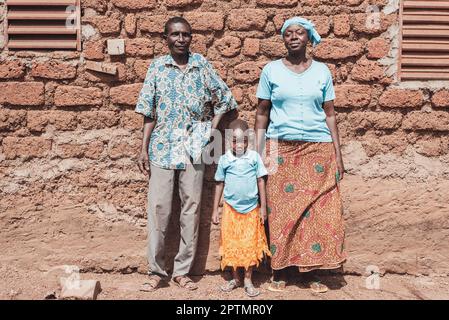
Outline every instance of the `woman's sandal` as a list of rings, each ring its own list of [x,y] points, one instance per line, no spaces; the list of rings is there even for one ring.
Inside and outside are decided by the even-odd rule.
[[[281,292],[285,291],[286,286],[286,282],[281,280],[282,281],[276,281],[272,280],[268,287],[268,290],[272,292]]]
[[[309,282],[309,287],[312,292],[317,293],[325,293],[328,291],[328,287],[320,282],[321,281],[313,281]]]
[[[160,277],[156,275],[150,275],[148,281],[141,285],[140,291],[147,292],[153,292],[158,289],[159,284],[161,281],[161,277]]]
[[[259,295],[260,295],[260,291],[256,289],[253,285],[254,284],[249,284],[251,285],[245,285],[244,289],[246,294],[250,297],[255,297]]]
[[[179,276],[172,279],[172,283],[181,288],[193,291],[198,289],[198,287],[191,279],[186,276]]]
[[[224,285],[220,286],[220,290],[223,292],[224,292],[228,293],[237,288],[240,286],[240,285],[241,284],[234,279],[227,282]]]

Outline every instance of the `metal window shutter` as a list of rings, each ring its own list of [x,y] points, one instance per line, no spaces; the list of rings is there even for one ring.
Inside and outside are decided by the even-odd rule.
[[[81,50],[80,17],[81,13],[80,4],[80,0],[7,0],[7,15],[5,32],[6,38],[6,44],[9,49],[58,49]]]
[[[420,1],[406,0],[402,0],[401,5],[400,19],[401,25],[401,47],[399,80],[449,80],[449,0]]]

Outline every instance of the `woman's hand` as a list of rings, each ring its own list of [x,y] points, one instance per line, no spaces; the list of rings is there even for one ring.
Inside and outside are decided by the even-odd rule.
[[[339,175],[339,181],[341,181],[343,179],[345,170],[343,162],[341,155],[339,157],[338,155],[336,159],[337,163],[337,167]]]

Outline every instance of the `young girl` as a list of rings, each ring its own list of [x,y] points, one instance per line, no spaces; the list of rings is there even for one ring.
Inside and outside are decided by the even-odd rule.
[[[258,153],[248,149],[248,138],[244,135],[248,128],[247,122],[241,120],[235,120],[230,124],[230,128],[233,132],[232,139],[232,148],[220,157],[215,178],[219,183],[216,188],[214,201],[213,224],[219,224],[219,218],[218,208],[224,189],[224,200],[222,218],[220,247],[221,265],[222,269],[231,266],[234,278],[221,287],[221,291],[230,292],[241,285],[238,268],[245,268],[244,289],[248,296],[255,297],[261,293],[252,284],[252,272],[254,266],[258,266],[264,255],[271,256],[267,243],[264,226],[264,222],[266,218],[266,196],[264,176],[268,174]]]

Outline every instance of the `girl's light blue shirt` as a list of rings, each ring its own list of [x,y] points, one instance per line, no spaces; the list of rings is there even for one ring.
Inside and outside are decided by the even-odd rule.
[[[238,212],[244,214],[250,212],[258,206],[259,194],[258,190],[257,179],[268,174],[266,169],[259,154],[253,150],[248,150],[242,157],[236,157],[230,150],[220,157],[215,177],[215,181],[224,181],[225,185],[224,190],[224,200]]]
[[[270,139],[275,139],[297,141],[320,142],[332,142],[330,131],[326,123],[326,116],[323,107],[323,103],[335,99],[335,94],[331,72],[325,64],[313,60],[311,66],[302,73],[296,73],[288,68],[281,59],[267,64],[264,68],[262,72],[257,92],[257,97],[261,99],[269,100],[273,103],[270,113],[270,120],[266,135]]]

